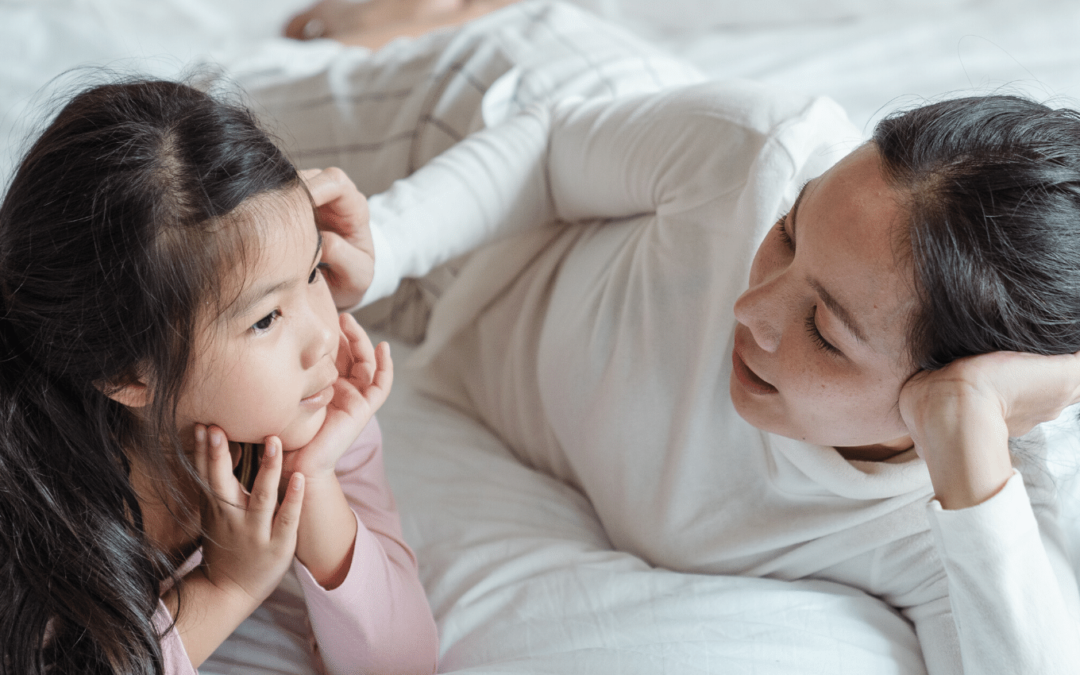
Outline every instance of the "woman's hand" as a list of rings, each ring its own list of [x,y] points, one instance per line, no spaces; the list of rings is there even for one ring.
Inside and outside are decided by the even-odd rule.
[[[343,171],[335,167],[324,169],[310,169],[299,172],[306,184],[316,207],[318,225],[323,235],[323,262],[329,265],[326,276],[336,307],[340,310],[348,310],[359,304],[374,278],[374,246],[370,228],[367,200]]]
[[[374,348],[366,333],[350,314],[341,314],[339,320],[341,331],[337,359],[338,379],[334,385],[334,395],[327,408],[326,417],[320,430],[306,446],[286,454],[285,472],[299,472],[313,480],[333,476],[337,461],[345,453],[387,398],[393,382],[393,365],[388,344],[384,342]]]
[[[996,352],[960,359],[937,371],[915,373],[901,390],[899,405],[901,414],[919,454],[927,463],[938,499],[946,509],[966,508],[981,503],[998,492],[1013,474],[1007,439],[1024,435],[1040,423],[1056,419],[1066,407],[1080,402],[1080,354],[1048,356],[1014,352]]]
[[[274,590],[289,567],[295,551],[304,492],[304,476],[297,474],[290,478],[282,503],[278,508],[278,485],[282,470],[281,442],[275,437],[268,437],[251,493],[247,493],[233,475],[233,463],[225,434],[220,428],[197,425],[195,431],[195,465],[198,472],[216,494],[204,500],[202,511],[202,525],[206,535],[202,550],[206,576],[213,585],[238,604],[245,603],[253,609]]]

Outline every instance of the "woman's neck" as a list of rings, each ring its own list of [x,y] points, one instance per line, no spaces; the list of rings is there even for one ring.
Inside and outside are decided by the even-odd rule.
[[[880,444],[846,447],[836,447],[836,449],[846,460],[879,462],[891,459],[913,448],[913,442],[909,436],[904,436],[897,439]]]

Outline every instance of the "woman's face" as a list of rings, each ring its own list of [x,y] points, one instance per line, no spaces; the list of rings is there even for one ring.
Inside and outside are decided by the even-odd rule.
[[[855,452],[870,457],[911,446],[897,406],[901,387],[913,371],[905,354],[906,321],[916,301],[908,265],[897,260],[894,248],[895,228],[903,222],[898,192],[884,182],[876,147],[866,144],[805,186],[791,211],[770,231],[754,256],[748,288],[735,303],[736,326],[730,387],[735,407],[744,419],[763,430],[821,445],[863,449]]]
[[[257,221],[249,244],[257,248],[243,265],[240,260],[224,282],[222,291],[236,297],[219,316],[212,318],[199,334],[193,352],[193,364],[180,399],[178,421],[182,434],[198,423],[220,426],[231,441],[262,443],[267,435],[280,436],[284,451],[295,450],[307,444],[322,426],[338,374],[335,364],[340,334],[337,311],[320,268],[321,241],[306,192],[298,188],[289,192],[256,197],[244,221]]]

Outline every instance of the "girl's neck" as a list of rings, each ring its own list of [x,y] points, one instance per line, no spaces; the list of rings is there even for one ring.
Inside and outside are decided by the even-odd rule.
[[[198,545],[201,532],[201,519],[199,509],[199,488],[187,475],[182,475],[176,488],[161,484],[154,474],[146,470],[132,459],[130,478],[142,510],[144,529],[151,542],[176,566],[193,553]]]

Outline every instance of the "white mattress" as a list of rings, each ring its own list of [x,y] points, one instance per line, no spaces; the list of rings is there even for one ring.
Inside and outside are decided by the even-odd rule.
[[[444,671],[467,673],[923,673],[917,641],[908,623],[875,598],[834,584],[684,575],[650,568],[631,556],[612,550],[587,501],[573,490],[516,462],[496,438],[474,420],[415,394],[409,369],[401,367],[391,399],[380,416],[385,435],[387,468],[440,630]],[[689,59],[710,75],[748,77],[836,98],[864,128],[892,107],[959,90],[1009,90],[1072,105],[1080,96],[1080,51],[1073,46],[1080,5],[1063,0],[970,3],[909,0],[738,3],[719,0],[582,0],[586,4]],[[45,86],[64,70],[87,63],[166,76],[180,74],[195,57],[228,65],[240,57],[270,62],[332,53],[333,46],[283,44],[273,36],[297,1],[129,0],[0,0],[0,173],[5,183],[28,134],[38,127],[53,92],[75,89],[96,74],[81,70]],[[290,580],[202,668],[209,673],[309,673],[303,607]],[[1080,543],[1080,491],[1077,487],[1076,431],[1058,434],[1060,482],[1069,508],[1063,520]],[[404,364],[408,346],[397,344],[395,362]]]

